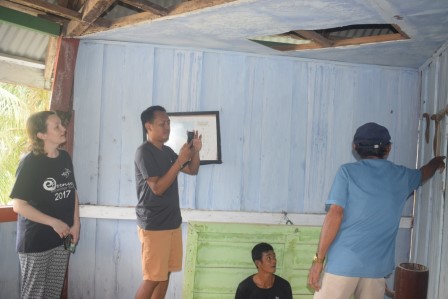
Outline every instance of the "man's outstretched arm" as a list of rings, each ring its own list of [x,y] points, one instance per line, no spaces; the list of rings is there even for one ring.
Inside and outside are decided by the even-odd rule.
[[[445,156],[439,156],[432,159],[425,165],[420,168],[420,170],[422,174],[422,184],[432,177],[438,169],[444,170],[445,166],[445,161],[444,163]]]

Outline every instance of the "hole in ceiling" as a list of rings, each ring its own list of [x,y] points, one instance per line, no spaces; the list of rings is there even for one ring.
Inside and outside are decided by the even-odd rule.
[[[367,44],[408,39],[407,34],[402,31],[398,25],[394,24],[359,24],[340,27],[315,30],[294,30],[284,33],[268,36],[261,36],[248,39],[276,50],[283,51],[294,51],[315,49],[341,47],[345,46]]]

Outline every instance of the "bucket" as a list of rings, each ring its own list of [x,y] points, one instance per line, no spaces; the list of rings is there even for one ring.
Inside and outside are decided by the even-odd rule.
[[[394,287],[394,291],[389,290],[386,286],[386,296],[396,299],[426,299],[427,295],[429,272],[428,268],[426,266],[415,263],[401,263],[396,267],[395,272]]]

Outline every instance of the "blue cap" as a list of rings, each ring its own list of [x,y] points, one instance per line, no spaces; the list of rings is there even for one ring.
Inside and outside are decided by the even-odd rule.
[[[354,136],[353,142],[354,144],[368,147],[372,147],[376,148],[390,144],[390,139],[391,139],[388,129],[374,122],[370,122],[363,125],[358,128]]]

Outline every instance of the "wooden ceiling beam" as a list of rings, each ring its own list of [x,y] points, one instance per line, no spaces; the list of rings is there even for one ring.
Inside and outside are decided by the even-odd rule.
[[[403,31],[401,29],[397,24],[391,24],[391,25],[399,34],[403,36],[404,39],[409,39],[410,37]]]
[[[65,8],[61,6],[52,4],[41,0],[9,0],[7,1],[15,3],[37,10],[42,11],[46,13],[50,13],[70,20],[74,20],[81,19],[82,15],[78,12],[70,9]]]
[[[45,81],[50,83],[50,86],[52,86],[52,82],[55,63],[56,55],[57,57],[58,42],[58,38],[56,37],[50,37],[49,43],[48,44],[47,53],[45,61],[44,79]]]
[[[28,14],[15,10],[3,7],[0,7],[0,20],[8,23],[16,25],[46,34],[55,36],[59,36],[61,31],[61,26],[47,20]]]
[[[338,47],[342,46],[355,45],[370,43],[376,43],[390,41],[402,40],[407,39],[398,33],[393,33],[395,34],[388,34],[384,35],[372,36],[353,38],[341,40],[334,43],[333,47]]]
[[[311,30],[295,30],[293,32],[303,37],[304,38],[320,45],[323,47],[329,47],[333,46],[334,42],[326,38],[320,34],[315,31]]]
[[[398,33],[394,34],[389,34],[383,35],[362,37],[356,38],[351,38],[337,41],[333,43],[332,47],[338,47],[354,45],[358,45],[370,43],[376,43],[390,41],[404,40],[407,39]],[[322,48],[327,48],[329,47],[324,47],[320,44],[313,41],[309,44],[295,45],[286,45],[272,46],[273,49],[281,51],[289,51],[306,50]]]
[[[110,22],[102,19],[102,23],[98,22],[100,16],[112,5],[117,1],[115,0],[88,0],[85,4],[83,8],[83,12],[81,20],[74,20],[70,21],[64,29],[64,36],[73,37],[79,36],[83,34],[90,29],[96,31],[102,31],[108,29],[110,26]]]
[[[279,51],[290,51],[305,50],[318,49],[323,47],[320,44],[313,42],[306,44],[285,45],[271,46],[271,48],[272,48]]]
[[[145,12],[144,12],[124,17],[119,18],[112,21],[110,26],[109,29],[119,28],[128,25],[140,23],[145,21],[152,20],[160,18],[160,15],[155,14],[149,11]],[[89,33],[91,33],[90,30]]]
[[[79,11],[84,5],[84,3],[88,0],[57,0],[57,3],[61,6],[74,10]]]
[[[189,1],[185,1],[183,2],[173,6],[168,9],[169,15],[175,15],[179,14],[193,11],[206,8],[236,1],[237,0],[193,0]]]
[[[72,7],[70,0],[57,0],[61,5],[52,4],[42,0],[0,0],[0,4],[4,2],[9,2],[16,5],[14,9],[20,9],[20,5],[23,6],[22,10],[31,10],[35,15],[37,11],[43,12],[50,15],[39,15],[40,18],[53,18],[53,21],[63,24],[63,29],[62,36],[75,37],[90,33],[111,29],[155,19],[168,15],[175,15],[220,5],[236,1],[237,0],[184,0],[180,3],[169,8],[165,8],[157,4],[141,0],[74,0],[77,6],[84,5],[77,11],[66,7]],[[127,5],[143,10],[143,12],[113,20],[109,20],[99,17],[116,2],[121,2]],[[56,16],[64,19],[54,19]]]
[[[179,4],[175,5],[167,10],[169,16],[180,14],[209,7],[236,1],[237,0],[193,0],[189,1],[185,1]],[[127,25],[136,24],[146,21],[153,20],[161,17],[162,16],[151,11],[146,11],[144,12],[125,17],[120,18],[112,21],[109,29],[117,28],[122,27]],[[89,29],[86,33],[92,33]],[[121,2],[128,2],[128,0]]]
[[[41,18],[51,22],[56,23],[62,26],[67,22],[67,19],[59,16],[46,14],[44,11],[35,9],[18,4],[2,0],[0,0],[0,7],[4,7],[33,16]]]
[[[0,6],[3,7],[18,11],[24,13],[34,16],[38,16],[43,13],[41,12],[43,11],[27,7],[22,5],[7,1],[0,0]]]
[[[104,19],[99,19],[94,23],[90,23],[82,21],[75,21],[75,20],[68,22],[65,27],[64,25],[62,36],[67,37],[75,37],[80,36],[84,34],[96,32],[104,31],[109,29],[111,25],[111,21]]]
[[[151,12],[156,15],[163,16],[164,16],[168,14],[168,10],[165,8],[154,3],[141,0],[120,0],[120,2],[139,9],[144,11]]]
[[[235,1],[237,0],[193,0],[189,1],[185,1],[174,6],[165,10],[170,16],[188,12],[231,2]],[[161,15],[157,12],[153,12],[152,10],[116,19],[111,22],[110,29],[117,28],[150,20],[153,20],[165,15],[166,14]],[[139,0],[124,0],[120,2],[128,4],[132,6],[137,7],[130,3],[142,2]],[[86,32],[90,33],[90,29]]]
[[[83,9],[82,20],[86,22],[92,23],[104,13],[111,6],[117,1],[115,0],[88,0],[84,5]]]

